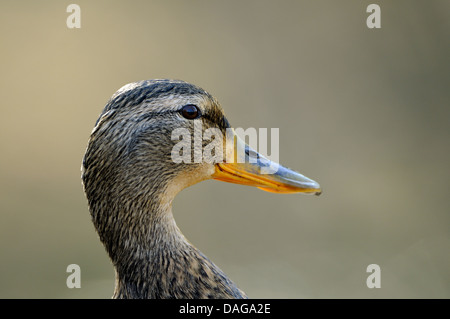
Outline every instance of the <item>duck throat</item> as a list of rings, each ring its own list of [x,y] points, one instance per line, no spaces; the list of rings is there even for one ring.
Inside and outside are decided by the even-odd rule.
[[[133,205],[126,207],[122,206],[119,210],[114,212],[110,210],[110,221],[108,229],[97,229],[114,265],[116,274],[116,285],[113,298],[246,298],[245,294],[214,264],[185,238],[176,224],[171,209],[171,201],[167,202],[158,200],[158,205],[151,203],[144,208]]]
[[[136,223],[132,223],[135,228],[128,228],[114,249],[110,249],[110,256],[116,270],[116,286],[114,294],[114,298],[169,298],[175,280],[181,276],[183,269],[187,268],[191,262],[184,252],[189,251],[191,246],[184,237],[174,221],[171,211],[164,215],[154,216],[150,218],[141,217],[144,224],[140,224],[140,229],[136,228]]]

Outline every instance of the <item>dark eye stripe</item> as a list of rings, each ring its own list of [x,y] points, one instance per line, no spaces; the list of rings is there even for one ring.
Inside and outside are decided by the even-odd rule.
[[[201,113],[199,109],[196,105],[190,104],[183,106],[180,112],[183,117],[187,119],[195,119],[201,116]]]

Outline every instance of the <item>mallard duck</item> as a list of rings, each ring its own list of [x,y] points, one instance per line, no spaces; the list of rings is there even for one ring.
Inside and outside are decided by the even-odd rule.
[[[277,164],[276,172],[264,175],[260,169],[273,163],[243,143],[235,134],[217,100],[204,90],[192,84],[176,80],[146,80],[125,85],[112,96],[105,106],[92,131],[82,163],[82,182],[94,226],[115,268],[116,278],[113,298],[247,298],[246,294],[234,283],[211,261],[186,239],[176,224],[172,212],[172,202],[177,193],[189,186],[204,180],[211,179],[258,187],[269,192],[320,194],[320,187],[318,183],[296,172]],[[214,138],[216,150],[223,147],[224,159],[219,161],[181,161],[174,158],[174,147],[180,140],[173,137],[173,131],[182,128],[194,133],[196,123],[200,123],[202,132],[212,129],[223,134],[224,139]],[[234,161],[240,144],[247,159],[251,157],[257,161]],[[233,143],[224,143],[231,134]],[[207,146],[204,140],[200,146],[200,151]],[[197,147],[190,154],[196,157]]]

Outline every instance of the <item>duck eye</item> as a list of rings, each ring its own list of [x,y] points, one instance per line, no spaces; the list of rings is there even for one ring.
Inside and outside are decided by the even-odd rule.
[[[189,119],[195,119],[199,117],[201,115],[199,109],[196,105],[190,104],[183,106],[182,110],[181,108],[181,113],[184,118]]]

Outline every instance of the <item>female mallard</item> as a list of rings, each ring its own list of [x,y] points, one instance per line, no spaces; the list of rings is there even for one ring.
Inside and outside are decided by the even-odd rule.
[[[234,134],[217,100],[201,88],[182,81],[164,80],[148,80],[125,85],[112,96],[98,119],[90,137],[82,166],[82,180],[94,225],[115,267],[116,279],[114,298],[246,298],[245,294],[213,263],[187,240],[176,225],[171,209],[173,199],[179,191],[202,180],[213,179],[259,187],[267,191],[286,193],[298,192],[320,194],[320,186],[315,182],[280,165],[274,174],[263,174],[261,169],[271,163],[245,145],[245,155],[257,158],[256,162],[233,161],[242,142],[226,143],[218,137],[213,140],[217,150],[222,147],[227,159],[218,161],[181,161],[174,158],[174,147],[178,142],[172,133],[181,128],[193,133],[200,123],[201,130],[214,129],[225,137]],[[194,147],[191,155],[197,158],[199,149]],[[206,146],[203,141],[200,146],[200,153]]]

